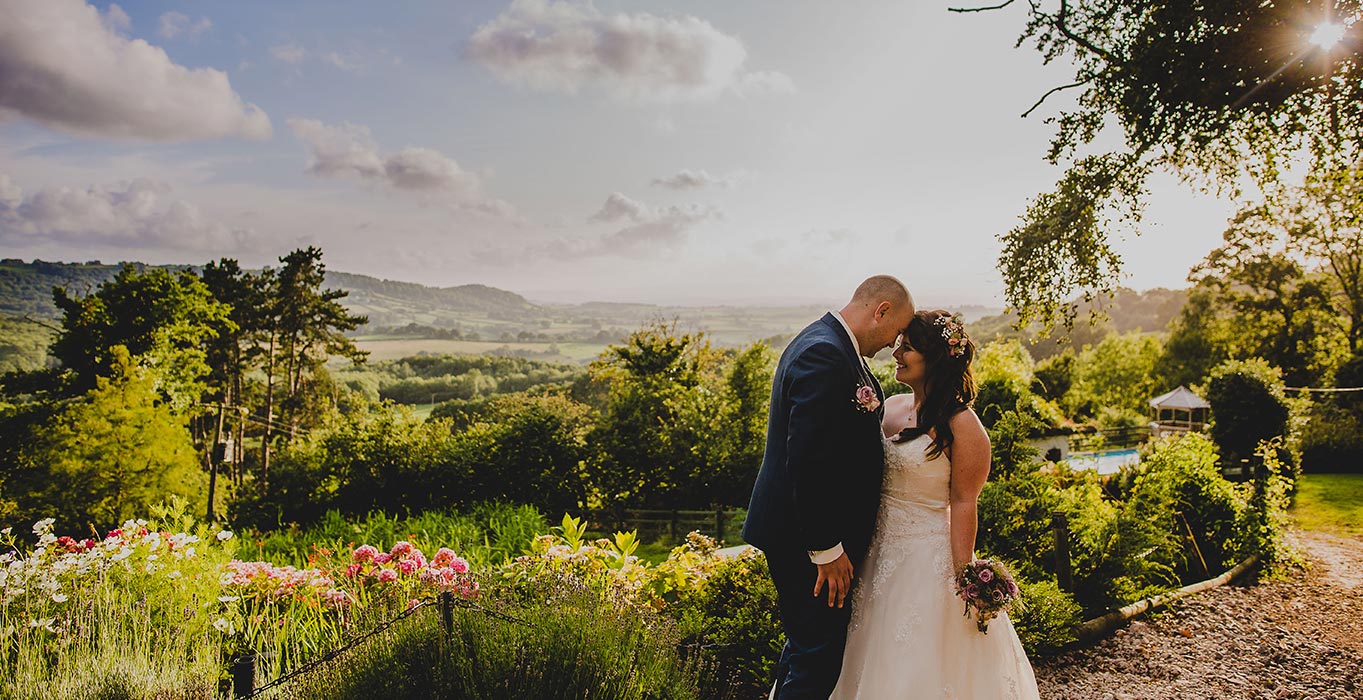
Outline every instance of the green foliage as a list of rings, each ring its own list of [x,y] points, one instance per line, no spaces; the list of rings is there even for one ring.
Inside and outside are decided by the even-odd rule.
[[[709,662],[702,678],[702,696],[709,698],[745,698],[758,697],[769,688],[784,644],[784,636],[777,612],[777,594],[767,569],[765,557],[754,549],[716,565],[701,585],[682,595],[678,602],[666,609],[667,614],[677,620],[685,636],[685,644],[707,649]]]
[[[47,366],[47,348],[51,342],[53,331],[42,323],[28,319],[0,316],[0,374],[11,372],[26,372],[41,369]]]
[[[1302,471],[1312,473],[1343,472],[1363,473],[1363,421],[1356,412],[1325,402],[1313,403],[1298,437],[1300,444]]]
[[[1149,444],[1145,450],[1122,515],[1145,534],[1140,544],[1155,547],[1144,558],[1154,564],[1168,567],[1185,583],[1217,575],[1260,547],[1255,535],[1243,527],[1250,508],[1249,493],[1224,479],[1219,468],[1216,444],[1198,432],[1180,436],[1160,438]]]
[[[521,392],[542,387],[566,385],[586,374],[580,366],[519,358],[485,355],[428,355],[371,364],[365,369],[347,369],[340,373],[341,382],[371,394],[370,398],[392,400],[399,403],[420,404],[453,400],[464,402],[491,395]],[[441,415],[452,415],[452,408],[444,408]]]
[[[65,370],[73,374],[75,389],[81,393],[94,387],[97,378],[113,376],[116,364],[113,348],[120,346],[151,373],[157,387],[181,411],[197,401],[206,388],[205,379],[209,372],[204,344],[235,325],[228,318],[229,308],[214,298],[206,286],[189,271],[173,275],[165,269],[154,268],[141,271],[129,264],[91,294],[74,297],[63,288],[54,289],[54,301],[63,313],[62,327],[51,347],[51,353]]]
[[[763,346],[751,346],[735,354],[714,350],[702,335],[677,334],[674,324],[656,323],[636,331],[623,345],[612,346],[591,368],[593,383],[608,387],[596,424],[587,441],[595,448],[588,475],[602,504],[608,507],[680,508],[707,507],[713,504],[742,505],[760,463],[761,453],[754,443],[765,428],[765,396],[770,387],[771,353]]]
[[[347,656],[285,687],[284,698],[365,699],[380,697],[399,700],[437,697],[455,699],[506,698],[681,699],[696,698],[699,668],[684,659],[677,645],[681,638],[667,620],[653,613],[604,605],[593,593],[565,584],[533,600],[519,598],[499,599],[491,588],[485,604],[493,611],[456,607],[449,633],[445,631],[435,611],[422,611]]]
[[[81,532],[91,525],[108,529],[170,496],[181,496],[201,503],[205,481],[183,417],[173,411],[156,390],[152,372],[134,365],[126,350],[117,345],[109,352],[111,377],[97,377],[95,388],[81,398],[71,400],[46,417],[41,410],[15,416],[4,424],[20,442],[11,447],[5,488],[17,505],[19,519],[58,517]]]
[[[215,531],[185,517],[182,503],[158,509],[156,517],[131,523],[126,537],[113,537],[88,551],[72,542],[72,551],[55,539],[43,522],[34,527],[39,547],[33,550],[0,534],[0,549],[6,550],[9,575],[4,596],[0,596],[0,669],[0,697],[40,700],[168,699],[179,700],[209,700],[215,698],[223,648],[210,620],[221,591],[219,580],[223,565],[231,558],[233,541],[219,542]],[[177,532],[176,538],[138,536],[141,526],[149,532]],[[72,523],[60,522],[61,530],[73,531]]]
[[[1031,655],[1054,653],[1075,641],[1074,629],[1083,621],[1082,609],[1071,594],[1065,593],[1052,579],[1035,582],[1019,580],[1022,603],[1021,610],[1009,614],[1024,648]]]
[[[1007,410],[1002,413],[987,430],[991,445],[991,463],[990,470],[992,479],[996,481],[1009,479],[1016,475],[1033,470],[1038,464],[1039,450],[1030,443],[1029,438],[1041,425],[1037,419],[1028,413],[1015,410]]]
[[[1217,366],[1209,376],[1206,399],[1211,406],[1212,420],[1210,435],[1221,448],[1223,457],[1232,462],[1254,456],[1260,442],[1286,434],[1289,415],[1288,405],[1283,393],[1281,376],[1278,370],[1260,358],[1243,361],[1228,361]]]
[[[1282,165],[1305,149],[1315,169],[1335,160],[1352,161],[1363,122],[1355,47],[1317,55],[1307,54],[1310,25],[1296,17],[1300,5],[1249,0],[1194,4],[1178,2],[1131,3],[1120,0],[1077,0],[1073,2],[1026,4],[1027,22],[1019,42],[1033,42],[1046,61],[1063,58],[1074,70],[1074,80],[1059,89],[1081,89],[1078,99],[1053,119],[1058,127],[1047,156],[1052,163],[1083,153],[1107,126],[1121,129],[1126,150],[1075,159],[1052,192],[1042,194],[1029,208],[1022,223],[1006,235],[1001,260],[1009,306],[1021,312],[1024,322],[1035,317],[1048,323],[1073,318],[1068,301],[1077,294],[1091,295],[1111,288],[1120,271],[1120,261],[1110,244],[1105,212],[1133,222],[1138,217],[1148,174],[1159,168],[1172,169],[1186,179],[1233,189],[1245,173],[1261,184],[1277,180]]]
[[[1072,350],[1068,349],[1063,353],[1049,357],[1037,364],[1034,371],[1034,376],[1031,386],[1032,391],[1046,400],[1058,401],[1069,392],[1074,383],[1077,370],[1077,360]]]
[[[351,519],[334,510],[328,511],[316,522],[306,527],[295,525],[265,530],[246,529],[241,531],[240,557],[303,567],[321,551],[349,552],[358,544],[370,544],[386,551],[399,541],[407,541],[429,553],[439,547],[449,547],[465,558],[478,570],[498,565],[527,551],[536,534],[547,531],[546,518],[531,506],[494,503],[479,503],[463,509],[434,509],[403,517],[378,511],[367,514],[363,519]]]
[[[1108,415],[1131,414],[1142,417],[1148,413],[1147,400],[1163,392],[1164,387],[1159,383],[1157,369],[1162,349],[1159,339],[1149,334],[1134,332],[1107,337],[1096,346],[1084,348],[1075,361],[1073,386],[1063,400],[1072,416],[1098,417],[1108,410]]]

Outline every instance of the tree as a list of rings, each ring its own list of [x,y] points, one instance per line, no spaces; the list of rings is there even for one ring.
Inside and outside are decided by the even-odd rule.
[[[1244,361],[1230,360],[1215,368],[1209,378],[1206,398],[1211,406],[1212,422],[1209,434],[1221,449],[1222,457],[1230,463],[1254,457],[1260,443],[1285,434],[1287,430],[1289,410],[1284,394],[1280,371],[1260,358]]]
[[[1315,245],[1309,242],[1321,235],[1310,230],[1322,224],[1312,222],[1304,199],[1285,192],[1273,200],[1247,205],[1240,210],[1224,233],[1224,245],[1211,252],[1189,277],[1230,312],[1234,349],[1228,356],[1240,359],[1258,356],[1281,368],[1287,381],[1298,386],[1314,386],[1328,376],[1347,355],[1349,342],[1341,327],[1339,310],[1335,306],[1337,280],[1316,270],[1310,249]]]
[[[118,345],[108,350],[108,376],[96,377],[96,387],[81,398],[71,400],[45,420],[32,424],[5,487],[26,518],[57,517],[64,522],[106,528],[148,512],[148,508],[173,495],[196,500],[202,498],[203,476],[183,415],[174,411],[157,390],[153,372],[137,365],[127,349]]]
[[[206,387],[205,380],[210,370],[203,346],[222,333],[234,330],[227,306],[215,299],[207,287],[190,271],[174,274],[162,268],[139,269],[127,263],[114,278],[100,285],[91,295],[73,296],[64,288],[54,288],[54,302],[64,314],[60,330],[51,347],[51,353],[70,374],[74,393],[82,393],[95,387],[97,379],[112,377],[116,366],[112,348],[123,347],[136,361],[148,369],[158,390],[180,411],[198,401]]]
[[[1158,382],[1157,364],[1161,355],[1162,346],[1159,339],[1149,334],[1133,332],[1127,334],[1110,336],[1096,346],[1083,348],[1076,361],[1074,384],[1065,400],[1072,413],[1098,417],[1105,423],[1120,422],[1122,417],[1142,419],[1147,410],[1145,402],[1165,389]]]
[[[329,356],[338,355],[351,359],[358,366],[368,355],[343,334],[367,322],[366,317],[350,314],[339,301],[348,294],[341,290],[324,290],[325,272],[320,248],[310,247],[296,250],[281,258],[282,267],[272,276],[269,291],[269,345],[266,357],[266,382],[265,433],[262,446],[262,478],[268,480],[269,455],[275,422],[275,379],[282,358],[284,374],[283,418],[291,440],[306,416],[300,409],[307,403],[305,394],[311,377],[316,376]]]
[[[1176,0],[1136,3],[1121,0],[1028,0],[1027,21],[1018,43],[1032,42],[1045,61],[1069,60],[1074,66],[1073,82],[1048,91],[1024,116],[1057,91],[1080,89],[1076,105],[1053,118],[1058,127],[1046,157],[1052,164],[1073,158],[1110,124],[1120,130],[1126,148],[1074,159],[1054,190],[1037,197],[1018,226],[1003,236],[1004,248],[1000,258],[1009,306],[1018,311],[1022,325],[1039,318],[1048,328],[1058,322],[1073,323],[1073,296],[1089,297],[1112,289],[1122,264],[1108,241],[1114,225],[1134,225],[1140,219],[1148,174],[1166,168],[1188,181],[1234,191],[1242,174],[1262,184],[1278,180],[1281,164],[1304,151],[1317,172],[1355,157],[1363,130],[1363,81],[1359,81],[1359,25],[1354,22],[1337,49],[1318,49],[1308,40],[1317,23],[1333,18],[1348,22],[1359,15],[1358,0],[1344,0],[1321,8],[1315,4],[1245,0],[1188,3]],[[1015,3],[1006,0],[992,7],[956,9],[965,12],[1003,9]]]

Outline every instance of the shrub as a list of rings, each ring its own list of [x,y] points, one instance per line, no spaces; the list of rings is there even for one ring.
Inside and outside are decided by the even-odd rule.
[[[1231,462],[1252,457],[1261,441],[1284,435],[1288,427],[1289,407],[1283,393],[1280,371],[1263,360],[1257,358],[1249,360],[1233,360],[1225,362],[1213,369],[1208,379],[1207,399],[1211,407],[1212,421],[1209,433],[1221,449],[1222,457]]]
[[[1082,609],[1073,596],[1061,590],[1054,580],[1044,580],[1033,583],[1019,578],[1023,604],[1020,609],[1010,615],[1023,646],[1030,655],[1053,653],[1076,640],[1075,629],[1083,620]]]
[[[1353,411],[1328,403],[1320,402],[1312,405],[1299,436],[1301,455],[1301,471],[1313,473],[1340,472],[1363,473],[1363,421]]]
[[[702,584],[682,594],[676,605],[667,607],[664,611],[679,621],[687,645],[705,650],[707,664],[702,683],[703,696],[709,698],[751,698],[761,696],[770,685],[785,640],[777,612],[777,594],[768,572],[765,556],[756,550],[749,550],[739,556],[716,565]]]
[[[596,593],[563,580],[534,599],[500,595],[494,586],[485,589],[487,610],[456,607],[448,634],[434,611],[415,614],[353,652],[286,687],[285,698],[347,700],[448,698],[452,700],[492,698],[682,699],[697,698],[698,667],[684,658],[679,649],[680,636],[673,625],[657,614],[610,605]]]

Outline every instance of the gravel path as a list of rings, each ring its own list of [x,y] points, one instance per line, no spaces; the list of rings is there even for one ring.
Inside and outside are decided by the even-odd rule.
[[[1043,698],[1058,700],[1102,700],[1238,698],[1363,699],[1363,539],[1318,533],[1294,532],[1289,541],[1311,562],[1308,571],[1295,571],[1285,580],[1257,580],[1253,574],[1229,585],[1187,598],[1146,620],[1137,620],[1096,646],[1056,657],[1033,660]]]

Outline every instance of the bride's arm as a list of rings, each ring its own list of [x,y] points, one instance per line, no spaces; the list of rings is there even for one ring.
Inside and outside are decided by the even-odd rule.
[[[977,531],[977,499],[988,477],[991,451],[988,435],[974,412],[968,409],[951,418],[951,426],[954,439],[950,449],[951,472],[950,487],[950,544],[954,573],[974,559],[974,548]]]

